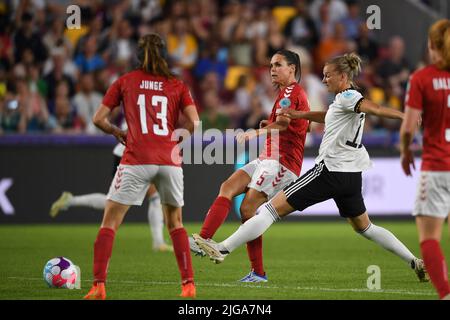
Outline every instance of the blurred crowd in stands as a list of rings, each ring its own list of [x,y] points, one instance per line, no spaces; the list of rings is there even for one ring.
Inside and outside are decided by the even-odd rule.
[[[302,76],[301,83],[307,92],[312,110],[325,110],[332,99],[321,82],[323,63],[335,55],[355,51],[365,60],[364,69],[357,82],[364,94],[376,102],[397,109],[402,109],[406,84],[410,73],[418,67],[418,62],[410,63],[405,57],[405,42],[400,36],[393,36],[387,44],[376,43],[365,23],[365,15],[358,0],[294,0],[288,1],[184,0],[113,0],[109,1],[91,0],[70,1],[42,0],[0,1],[0,134],[21,133],[52,133],[101,134],[92,124],[91,119],[109,85],[122,74],[136,67],[136,44],[140,36],[153,31],[163,36],[167,44],[169,60],[174,72],[188,84],[197,103],[204,129],[211,128],[257,128],[260,121],[268,117],[277,94],[270,81],[268,66],[271,56],[279,49],[286,48],[300,53],[302,64]],[[387,134],[398,130],[400,122],[368,118],[365,130],[376,134]],[[67,7],[76,3],[81,9],[81,27],[77,29],[66,29]],[[313,130],[320,133],[323,126],[315,126]],[[116,114],[118,123],[122,115]]]

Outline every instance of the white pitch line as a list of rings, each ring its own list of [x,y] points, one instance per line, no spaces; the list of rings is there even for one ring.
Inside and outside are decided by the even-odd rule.
[[[244,287],[248,288],[269,289],[279,290],[282,289],[287,290],[310,291],[339,292],[355,292],[378,293],[406,295],[419,296],[436,296],[435,292],[422,290],[412,291],[397,289],[398,290],[386,289],[374,290],[362,288],[334,288],[312,287],[306,287],[296,286],[292,287],[288,286],[253,285],[222,283],[200,283],[196,282],[196,286],[201,287],[223,287],[240,288]],[[146,281],[120,280],[108,280],[109,283],[130,284],[134,285],[138,284],[157,285],[178,285],[180,282]],[[8,279],[38,281],[43,281],[42,278],[11,277],[10,277]],[[92,280],[82,280],[82,282],[92,282]]]

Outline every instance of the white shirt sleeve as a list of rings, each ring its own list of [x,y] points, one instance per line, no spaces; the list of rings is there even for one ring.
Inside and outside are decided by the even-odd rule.
[[[345,110],[349,112],[356,112],[355,108],[359,102],[363,99],[363,96],[358,91],[354,90],[347,90],[343,92],[338,94],[336,98],[337,100],[336,102]]]

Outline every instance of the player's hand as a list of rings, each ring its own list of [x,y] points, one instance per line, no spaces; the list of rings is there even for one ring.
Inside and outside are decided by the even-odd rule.
[[[118,130],[114,130],[113,134],[116,139],[122,144],[126,146],[127,130],[123,130],[117,129]]]
[[[401,165],[404,172],[406,176],[412,176],[411,167],[415,170],[414,156],[411,150],[409,149],[404,151],[403,151],[401,155]]]
[[[269,124],[269,120],[262,120],[261,122],[260,120],[259,127],[259,128],[263,128],[265,127]]]
[[[241,132],[237,134],[236,139],[239,144],[242,144],[251,139],[257,136],[257,134],[256,130],[252,130],[245,132]]]
[[[276,111],[276,115],[278,116],[282,116],[287,117],[291,119],[297,119],[301,118],[303,112],[288,108],[281,108]]]

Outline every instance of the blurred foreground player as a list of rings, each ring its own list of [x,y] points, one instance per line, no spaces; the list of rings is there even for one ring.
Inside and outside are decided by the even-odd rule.
[[[140,68],[121,76],[108,90],[93,120],[96,126],[106,133],[114,135],[126,148],[109,190],[103,220],[94,245],[94,265],[93,269],[94,279],[93,286],[84,299],[106,299],[105,283],[115,235],[126,213],[131,205],[141,205],[150,184],[154,183],[159,191],[182,282],[181,297],[196,297],[196,290],[187,233],[182,224],[183,188],[183,171],[181,167],[181,158],[177,143],[171,139],[181,111],[186,118],[185,129],[192,133],[198,123],[198,114],[190,93],[185,84],[173,76],[164,57],[166,52],[165,44],[157,34],[147,34],[140,39],[138,45],[138,53]],[[122,104],[129,131],[124,131],[113,125],[107,119],[112,109]]]
[[[403,170],[407,176],[411,176],[411,167],[415,170],[414,157],[410,147],[416,127],[416,123],[423,117],[423,149],[421,171],[413,214],[416,220],[422,256],[431,280],[439,295],[440,299],[450,300],[450,284],[449,286],[447,264],[440,245],[443,224],[450,211],[450,20],[444,19],[438,21],[430,27],[428,38],[428,49],[431,65],[416,72],[411,76],[405,103],[405,116],[401,129],[401,162]]]

